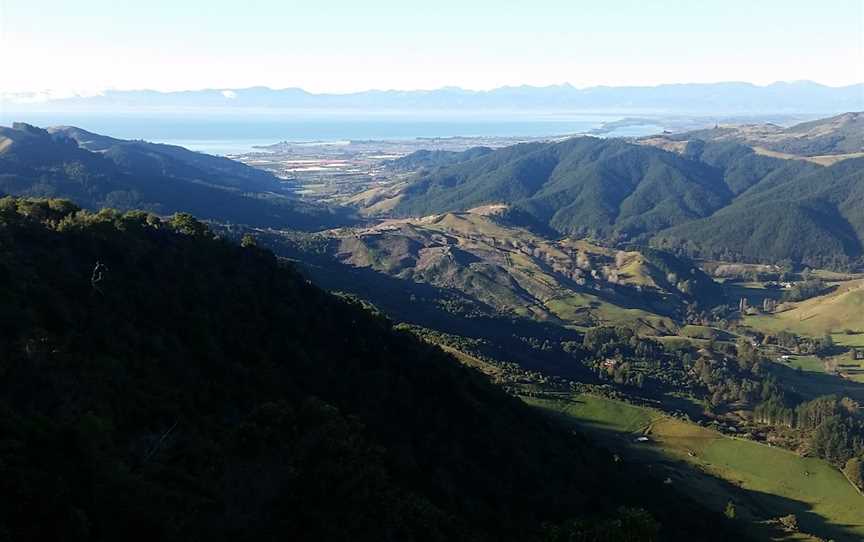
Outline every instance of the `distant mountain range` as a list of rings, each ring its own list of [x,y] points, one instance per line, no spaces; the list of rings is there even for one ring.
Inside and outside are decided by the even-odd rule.
[[[195,152],[176,146],[111,138],[73,127],[43,129],[17,122],[10,128],[0,127],[0,194],[67,198],[86,208],[112,207],[122,210],[141,209],[164,215],[179,212],[190,212],[202,218],[252,225],[307,230],[313,230],[345,224],[348,218],[341,211],[303,202],[289,194],[280,180],[271,174],[228,159]]]
[[[4,108],[10,111],[27,110],[54,111],[116,111],[148,109],[168,110],[223,109],[233,110],[256,109],[403,110],[582,110],[651,111],[659,113],[832,113],[864,109],[864,84],[841,87],[830,87],[807,81],[796,81],[761,86],[740,82],[617,87],[599,86],[579,89],[568,84],[542,87],[527,86],[503,87],[487,91],[475,91],[449,87],[433,90],[402,91],[396,90],[374,90],[345,94],[314,94],[298,88],[274,89],[263,87],[166,92],[148,90],[126,91],[108,91],[96,96],[44,99],[37,94],[0,94]]]
[[[785,129],[775,126],[718,127],[714,129],[631,140],[578,137],[559,142],[522,144],[493,151],[473,149],[463,155],[407,156],[393,166],[416,163],[422,168],[400,189],[366,199],[384,214],[407,217],[467,210],[482,205],[505,204],[563,235],[587,236],[617,243],[647,243],[682,250],[693,256],[775,262],[786,259],[809,265],[842,266],[862,258],[864,251],[864,128],[861,113],[850,113]]]

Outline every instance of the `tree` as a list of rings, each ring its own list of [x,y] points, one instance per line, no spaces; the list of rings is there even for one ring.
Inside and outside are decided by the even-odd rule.
[[[169,223],[172,228],[179,233],[198,237],[202,237],[210,233],[209,228],[203,223],[198,220],[192,215],[188,213],[177,213],[171,217]]]
[[[782,526],[788,530],[796,533],[799,529],[797,518],[797,516],[793,514],[790,514],[779,518],[779,521]]]
[[[850,481],[860,489],[864,489],[864,465],[861,464],[864,462],[861,457],[855,457],[848,460],[843,470]]]
[[[823,337],[820,347],[820,351],[827,352],[834,348],[834,343],[833,338],[830,333],[826,333]]]
[[[730,519],[736,519],[736,508],[733,502],[729,501],[726,506],[724,513],[725,516]]]
[[[247,233],[242,236],[240,244],[242,248],[254,248],[258,246],[255,237],[248,233]]]
[[[748,370],[759,361],[759,355],[757,351],[749,340],[744,337],[737,342],[737,357],[739,368],[742,370]]]
[[[548,526],[544,529],[544,542],[566,542],[586,540],[600,540],[608,542],[650,542],[657,539],[660,529],[660,525],[649,513],[642,509],[621,507],[615,517],[602,521],[579,520],[567,522],[562,525]]]

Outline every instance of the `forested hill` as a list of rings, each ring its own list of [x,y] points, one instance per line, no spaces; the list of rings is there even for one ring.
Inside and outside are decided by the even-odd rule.
[[[105,153],[112,158],[124,151],[131,155],[148,156],[161,158],[160,165],[167,170],[177,168],[177,177],[185,168],[185,173],[193,175],[197,172],[207,172],[211,178],[210,183],[217,186],[234,187],[253,192],[274,192],[278,193],[283,191],[283,183],[271,173],[248,166],[240,162],[223,157],[192,151],[180,146],[152,143],[141,140],[124,140],[93,133],[74,126],[63,126],[46,129],[51,135],[72,138],[81,148],[94,152]]]
[[[623,141],[583,137],[556,143],[534,143],[517,145],[421,175],[405,189],[403,197],[394,210],[396,214],[418,216],[455,210],[463,210],[490,203],[503,203],[517,206],[563,234],[584,234],[640,236],[677,224],[709,215],[729,202],[732,195],[717,171],[700,162],[658,149],[629,144]]]
[[[225,158],[210,156],[174,146],[115,139],[72,127],[55,128],[50,131],[17,122],[12,128],[0,127],[0,193],[23,196],[64,197],[94,211],[106,206],[126,210],[140,208],[160,214],[190,212],[201,218],[244,224],[305,230],[316,230],[349,223],[346,213],[300,201],[283,190],[281,182],[273,175]]]
[[[422,169],[428,169],[451,165],[469,160],[486,155],[494,151],[488,147],[474,147],[465,151],[427,150],[420,150],[399,158],[389,161],[386,165],[391,169],[397,171],[416,171]]]
[[[672,491],[552,423],[440,351],[357,305],[320,291],[247,239],[241,247],[213,237],[205,226],[187,214],[164,221],[146,212],[82,212],[68,202],[4,198],[0,200],[0,452],[0,539],[17,541],[210,540],[585,540],[734,539],[727,526]],[[654,519],[632,507],[648,508]],[[542,525],[565,525],[550,531]]]
[[[774,180],[755,187],[727,207],[710,217],[663,231],[655,237],[654,243],[667,248],[682,248],[691,255],[732,260],[780,262],[785,259],[814,267],[829,267],[837,269],[860,267],[864,250],[864,157],[848,160],[795,177],[775,176]]]
[[[849,154],[812,159],[805,157],[780,158],[733,140],[704,141],[695,132],[690,139],[658,138],[641,143],[585,137],[554,143],[523,144],[464,159],[449,157],[449,164],[420,171],[394,199],[393,215],[418,216],[465,210],[488,204],[506,204],[564,235],[589,236],[612,243],[632,241],[683,250],[692,256],[774,263],[787,260],[805,265],[837,267],[861,266],[864,242],[864,158]],[[828,121],[811,130],[814,145],[829,139],[825,126],[839,126],[847,144],[859,124]]]

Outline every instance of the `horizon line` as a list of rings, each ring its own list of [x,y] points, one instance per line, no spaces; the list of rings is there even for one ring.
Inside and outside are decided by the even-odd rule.
[[[515,85],[505,85],[488,88],[468,88],[455,85],[445,85],[428,88],[371,88],[343,92],[325,91],[312,91],[300,86],[277,87],[265,85],[256,85],[233,87],[220,87],[212,86],[195,88],[164,90],[153,88],[105,88],[97,90],[63,91],[48,89],[0,92],[0,99],[13,96],[44,96],[46,101],[60,100],[74,98],[92,98],[115,92],[149,92],[161,94],[174,94],[192,92],[223,92],[257,90],[282,91],[300,91],[306,94],[316,96],[348,96],[369,93],[412,93],[450,91],[459,91],[476,94],[484,94],[503,90],[522,89],[533,89],[538,90],[559,88],[580,91],[599,89],[652,89],[664,87],[681,86],[745,85],[758,88],[767,88],[779,85],[809,84],[832,89],[844,89],[864,85],[864,81],[841,85],[831,85],[808,79],[778,80],[770,83],[760,84],[748,81],[724,80],[709,82],[668,82],[653,84],[610,85],[604,84],[577,86],[569,82],[544,85],[525,84]]]

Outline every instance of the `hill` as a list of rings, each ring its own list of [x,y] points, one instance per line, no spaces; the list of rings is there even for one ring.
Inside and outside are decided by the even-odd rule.
[[[416,216],[468,209],[485,204],[504,203],[524,211],[561,233],[575,235],[593,234],[603,237],[637,238],[676,224],[707,216],[729,202],[732,195],[715,170],[697,161],[657,149],[630,144],[624,141],[582,137],[556,143],[523,144],[495,151],[485,156],[423,174],[405,188],[399,201],[393,209],[393,214]]]
[[[313,230],[349,223],[345,213],[306,203],[288,195],[277,178],[268,173],[225,159],[189,151],[180,147],[114,139],[71,127],[45,130],[17,122],[12,128],[0,127],[0,192],[12,195],[66,197],[89,209],[112,207],[120,209],[144,209],[161,214],[183,211],[208,219],[253,225]]]
[[[414,172],[421,169],[431,169],[443,166],[451,165],[483,156],[493,151],[488,147],[475,147],[462,152],[442,150],[420,150],[399,158],[390,161],[385,165],[395,171],[403,171]]]
[[[686,262],[656,251],[617,250],[568,239],[551,241],[523,227],[513,226],[506,207],[487,206],[460,213],[449,213],[417,219],[386,220],[372,227],[330,232],[332,239],[329,250],[333,257],[352,266],[367,267],[406,281],[424,283],[460,292],[474,301],[499,313],[566,325],[585,327],[608,324],[627,324],[651,334],[670,333],[676,328],[673,320],[682,320],[690,303],[709,307],[722,302],[722,291],[711,279]]]
[[[662,524],[662,539],[730,539],[733,528],[642,472],[619,465],[580,436],[561,429],[440,351],[355,304],[322,292],[265,251],[247,242],[243,248],[213,237],[204,225],[188,215],[175,215],[169,222],[143,212],[82,212],[66,201],[0,198],[0,273],[6,286],[0,299],[0,517],[0,533],[10,540],[264,540],[539,540],[545,523],[567,525],[566,536],[605,536],[607,540],[654,539],[655,523],[643,513],[615,507],[643,503]]]
[[[227,158],[191,151],[180,146],[150,143],[142,140],[123,140],[89,132],[78,127],[65,126],[47,128],[50,134],[69,138],[77,142],[80,147],[89,151],[104,154],[117,163],[123,155],[129,163],[152,161],[155,165],[157,159],[160,168],[166,173],[175,177],[187,177],[204,176],[201,180],[218,187],[229,187],[251,192],[268,192],[281,193],[285,191],[284,182],[267,172]]]
[[[748,317],[745,322],[758,329],[776,333],[784,330],[805,336],[822,337],[828,334],[838,334],[835,339],[838,343],[851,342],[856,345],[863,340],[862,334],[864,330],[864,281],[859,279],[840,283],[827,294],[816,296],[800,302],[784,304],[779,312],[773,314]],[[853,333],[846,336],[847,329]]]
[[[861,114],[851,113],[787,128],[769,127],[760,132],[750,127],[721,127],[711,130],[659,136],[631,142],[584,137],[553,143],[531,143],[500,149],[479,157],[449,158],[452,163],[418,171],[410,180],[359,196],[354,203],[366,207],[362,213],[405,217],[459,211],[490,204],[505,204],[522,216],[561,235],[596,238],[612,245],[647,244],[702,258],[773,263],[790,260],[796,264],[839,269],[861,266],[864,237],[864,178],[861,173],[864,157],[853,151],[864,144]],[[754,141],[795,152],[833,152],[816,156],[785,154],[754,145]],[[756,141],[756,134],[769,134],[774,139]]]
[[[818,163],[833,163],[827,158],[850,157],[864,153],[864,112],[850,112],[832,117],[802,123],[786,128],[772,124],[731,126],[718,126],[712,129],[700,130],[678,134],[666,134],[643,139],[646,143],[661,145],[665,142],[684,142],[696,140],[715,142],[732,142],[747,145],[764,154],[787,158],[801,158]]]
[[[797,176],[775,176],[749,189],[728,206],[709,217],[661,232],[651,241],[661,247],[681,247],[692,255],[711,255],[725,259],[777,262],[785,259],[814,267],[846,268],[860,265],[864,235],[864,158],[852,158],[827,167],[804,170]]]

